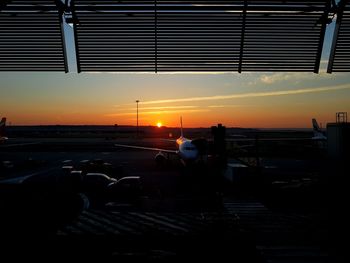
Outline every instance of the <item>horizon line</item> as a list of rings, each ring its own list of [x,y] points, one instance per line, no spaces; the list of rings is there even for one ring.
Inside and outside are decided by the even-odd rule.
[[[120,127],[130,127],[137,128],[137,126],[135,125],[127,125],[121,124],[123,125],[115,124],[17,124],[14,124],[10,125],[6,125],[7,128],[12,127],[33,127],[56,126],[75,126],[77,127],[82,126],[80,127],[89,126],[99,126]],[[254,127],[232,126],[227,126],[223,125],[227,130],[227,128],[250,129],[284,129],[282,130],[291,129],[312,129],[312,127]],[[180,126],[164,126],[160,127],[160,128],[155,125],[140,125],[138,126],[139,128],[146,127],[153,127],[159,129],[165,128],[170,129],[180,129]],[[215,127],[218,125],[211,125],[213,126],[206,127],[202,126],[194,127],[185,127],[182,129],[209,129],[214,126]]]

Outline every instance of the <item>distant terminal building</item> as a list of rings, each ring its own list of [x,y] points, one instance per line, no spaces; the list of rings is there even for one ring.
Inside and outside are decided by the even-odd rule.
[[[328,153],[331,158],[337,159],[341,159],[350,160],[350,124],[347,120],[347,112],[337,112],[336,115],[336,123],[327,123],[327,135]]]

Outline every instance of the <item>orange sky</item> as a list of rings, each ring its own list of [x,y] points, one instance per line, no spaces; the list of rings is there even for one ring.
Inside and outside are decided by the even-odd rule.
[[[0,85],[1,89],[0,106],[0,116],[7,116],[10,125],[82,124],[121,125],[136,125],[136,99],[140,100],[139,105],[139,125],[155,125],[159,121],[170,127],[179,127],[179,117],[183,117],[185,127],[208,127],[221,123],[228,127],[307,128],[311,127],[311,118],[315,118],[321,123],[333,122],[337,111],[350,111],[350,79],[348,74],[277,73],[263,74],[252,73],[246,74],[104,74],[88,74],[10,73],[6,74],[0,73],[2,81]]]

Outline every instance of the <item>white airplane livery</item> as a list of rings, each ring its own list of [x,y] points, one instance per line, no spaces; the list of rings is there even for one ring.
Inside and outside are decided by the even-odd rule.
[[[312,119],[313,128],[314,136],[313,135],[312,140],[325,141],[327,140],[327,138],[321,130],[316,120],[317,119]]]
[[[195,160],[198,158],[199,152],[197,148],[192,142],[192,140],[188,139],[183,136],[182,119],[183,118],[180,118],[181,126],[181,136],[176,141],[176,143],[178,147],[178,153],[182,159],[186,161],[191,160]]]
[[[169,141],[176,142],[177,150],[173,150],[157,148],[146,147],[130,145],[119,144],[115,144],[115,146],[120,147],[137,149],[153,151],[158,151],[158,152],[155,157],[156,162],[159,163],[165,161],[166,157],[164,153],[169,154],[174,154],[178,155],[181,159],[183,162],[188,163],[197,160],[199,156],[199,151],[196,146],[197,145],[193,144],[193,140],[184,137],[183,135],[182,118],[180,118],[181,126],[181,135],[178,139],[174,140],[171,140],[167,139],[167,141]]]

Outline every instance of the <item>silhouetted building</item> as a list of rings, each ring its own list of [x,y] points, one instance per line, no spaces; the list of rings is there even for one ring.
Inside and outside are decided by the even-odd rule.
[[[221,167],[225,167],[227,163],[226,143],[225,141],[226,133],[226,127],[221,124],[218,124],[218,126],[212,126],[211,131],[212,129],[212,134],[214,139],[214,143],[213,148],[214,153],[218,159],[219,163]]]
[[[327,126],[328,153],[330,157],[334,159],[345,160],[350,160],[350,123],[347,122],[347,115],[344,111],[336,114],[336,123],[328,123]]]

